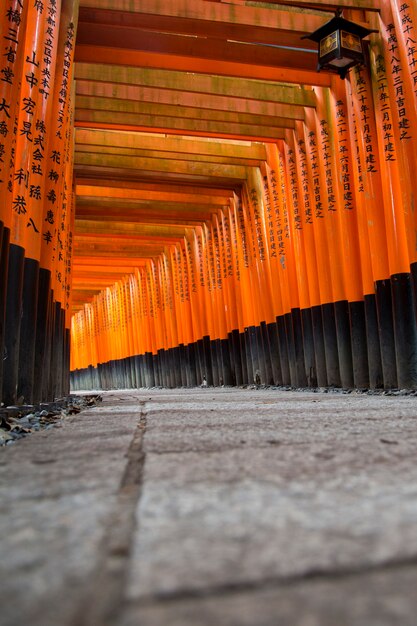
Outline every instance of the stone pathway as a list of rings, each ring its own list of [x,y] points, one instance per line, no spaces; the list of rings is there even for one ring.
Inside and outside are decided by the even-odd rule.
[[[271,390],[200,389],[192,390],[146,390],[103,393],[103,404],[64,419],[59,426],[0,449],[0,572],[2,595],[0,626],[282,626],[417,626],[417,398],[408,396],[370,396],[357,394],[290,392]]]

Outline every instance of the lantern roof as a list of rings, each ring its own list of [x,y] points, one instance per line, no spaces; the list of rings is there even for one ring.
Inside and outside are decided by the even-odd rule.
[[[338,30],[345,30],[353,34],[358,35],[361,39],[374,32],[379,32],[375,30],[367,28],[354,22],[348,20],[338,15],[336,16],[312,33],[301,38],[308,39],[318,42],[329,34]]]

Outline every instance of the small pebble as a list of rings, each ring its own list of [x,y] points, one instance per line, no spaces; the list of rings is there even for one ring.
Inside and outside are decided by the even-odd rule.
[[[61,427],[60,421],[68,415],[77,414],[83,409],[94,406],[103,399],[98,395],[93,396],[74,396],[50,403],[42,403],[36,406],[32,405],[10,406],[0,411],[0,447],[13,443],[33,432],[43,430],[49,430],[57,427]]]

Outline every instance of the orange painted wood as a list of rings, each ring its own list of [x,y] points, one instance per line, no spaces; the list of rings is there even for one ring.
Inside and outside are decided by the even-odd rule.
[[[0,82],[0,103],[1,101],[0,122],[2,131],[0,143],[1,147],[0,168],[0,218],[7,228],[11,228],[13,213],[13,198],[9,187],[13,185],[14,171],[14,161],[10,158],[12,149],[16,150],[16,136],[14,132],[15,120],[19,113],[20,78],[25,60],[24,54],[25,44],[25,32],[27,16],[27,4],[22,5],[18,0],[7,0],[1,10],[0,19],[0,39],[10,45],[5,47],[5,52],[1,57],[0,66],[3,78]],[[11,20],[10,15],[16,16],[15,21]],[[11,38],[4,40],[3,37]]]
[[[280,30],[284,32],[302,33],[317,29],[326,20],[326,16],[303,13],[291,13],[285,10],[272,10],[256,7],[240,6],[238,12],[228,4],[208,4],[201,0],[195,0],[192,4],[184,0],[168,0],[163,3],[158,3],[153,0],[145,0],[137,7],[128,2],[108,0],[84,0],[80,15],[80,21],[94,21],[99,23],[122,24],[127,22],[133,26],[168,32],[180,32],[184,34],[205,35],[234,39],[239,35],[239,41],[246,41],[245,34],[249,40],[262,41],[262,36],[267,37],[271,31]],[[266,43],[276,43],[276,39],[271,38],[264,41]]]
[[[178,89],[153,86],[130,85],[99,81],[90,82],[85,79],[78,79],[76,87],[77,95],[116,98],[129,101],[139,101],[144,103],[191,107],[198,109],[207,109],[213,111],[222,111],[279,117],[286,117],[290,119],[304,119],[304,108],[300,105],[277,103],[253,99],[241,99],[207,93],[203,95]],[[158,138],[150,138],[146,136],[141,136],[146,145],[152,139],[158,146]],[[114,140],[119,141],[124,141],[125,137],[114,134]],[[90,132],[80,130],[77,135]],[[224,148],[225,144],[219,144],[218,149]],[[166,138],[164,142],[169,143],[170,139]],[[132,140],[139,135],[133,135]],[[77,143],[81,140],[77,138]]]

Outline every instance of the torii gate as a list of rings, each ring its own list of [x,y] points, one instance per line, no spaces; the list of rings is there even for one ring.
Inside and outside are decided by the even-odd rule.
[[[6,0],[0,35],[5,54],[1,57],[0,104],[0,191],[3,226],[1,311],[5,311],[3,393],[6,402],[46,399],[68,392],[69,330],[72,317],[72,365],[75,386],[174,385],[259,383],[298,386],[417,387],[415,302],[416,236],[413,183],[416,159],[416,3],[385,0],[271,2],[158,0],[80,0],[44,0],[30,4],[23,0]],[[336,8],[343,8],[347,17],[379,31],[370,37],[368,67],[352,69],[346,80],[317,70],[315,43],[300,39],[330,19]]]

